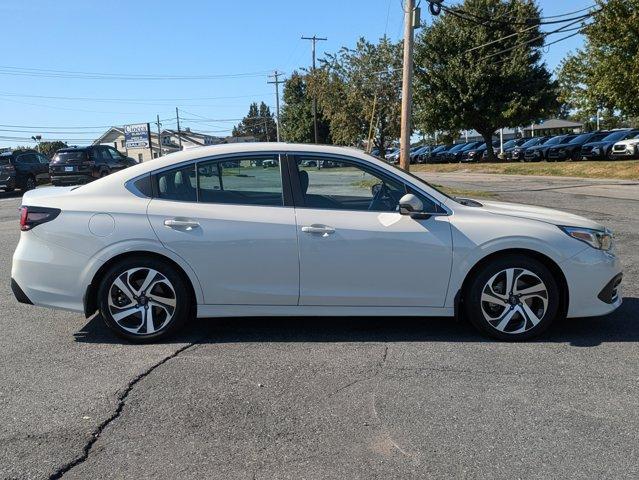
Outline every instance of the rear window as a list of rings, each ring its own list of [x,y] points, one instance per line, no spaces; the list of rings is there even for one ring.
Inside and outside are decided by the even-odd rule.
[[[67,151],[57,152],[53,158],[51,163],[63,163],[78,162],[86,159],[86,152],[83,150],[76,151]]]

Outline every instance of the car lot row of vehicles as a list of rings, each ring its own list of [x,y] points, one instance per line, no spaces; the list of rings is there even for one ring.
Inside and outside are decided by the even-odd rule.
[[[27,149],[18,149],[0,154],[0,188],[9,193],[16,189],[27,191],[35,188],[38,184],[50,182],[54,185],[74,185],[86,183],[137,163],[134,159],[123,155],[111,146],[99,145],[93,145],[86,147],[71,147],[58,150],[51,160],[35,150]]]
[[[610,160],[639,159],[639,129],[622,129],[611,131],[600,131],[577,134],[568,134],[507,140],[503,145],[503,153],[499,153],[500,160],[528,162],[549,161]],[[410,151],[410,163],[450,163],[486,161],[488,157],[487,145],[479,140],[451,145],[429,145],[412,147]],[[394,164],[399,162],[399,149],[393,149],[386,154],[385,160]],[[498,154],[499,142],[494,141],[492,146]]]

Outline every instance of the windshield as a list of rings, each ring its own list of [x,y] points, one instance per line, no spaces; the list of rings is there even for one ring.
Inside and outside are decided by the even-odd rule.
[[[434,149],[432,153],[439,153],[446,150],[447,147],[442,145]]]
[[[477,146],[477,142],[473,142],[473,143],[468,144],[461,150],[463,151],[467,151],[471,149],[472,149]]]
[[[630,132],[626,130],[621,130],[623,131],[617,131],[610,134],[601,140],[602,141],[616,141],[624,139],[630,134]]]
[[[516,140],[509,140],[503,144],[503,147],[504,149],[516,146]]]
[[[581,134],[583,135],[579,135],[573,139],[568,143],[572,144],[577,144],[584,143],[590,139],[592,135],[590,134]]]
[[[539,143],[541,139],[538,136],[537,138],[533,138],[527,141],[521,145],[522,148],[526,148],[534,146],[538,144],[540,144]]]
[[[466,145],[467,144],[458,144],[449,150],[450,153],[453,153],[462,150]]]
[[[542,144],[544,145],[555,145],[560,143],[567,137],[565,136],[556,136],[558,137],[553,137]]]

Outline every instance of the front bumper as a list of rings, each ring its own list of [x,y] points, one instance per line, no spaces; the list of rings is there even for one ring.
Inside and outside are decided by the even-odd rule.
[[[618,257],[587,246],[584,250],[561,264],[569,289],[569,297],[568,317],[590,317],[608,314],[618,308],[622,304],[621,282],[622,274],[620,261]]]

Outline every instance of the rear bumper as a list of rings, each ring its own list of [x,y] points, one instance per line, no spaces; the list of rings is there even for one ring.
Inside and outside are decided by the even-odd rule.
[[[66,175],[57,173],[51,175],[51,183],[54,185],[75,185],[87,183],[93,181],[95,178],[90,174],[68,174]]]
[[[67,249],[52,242],[48,242],[41,238],[33,231],[21,232],[21,237],[13,256],[11,275],[12,281],[12,289],[19,302],[80,312],[84,312],[83,296],[91,277],[91,263],[87,257],[79,253]]]
[[[16,281],[12,278],[11,281],[11,288],[14,295],[17,301],[21,303],[33,305],[33,303],[24,292],[20,287]]]

